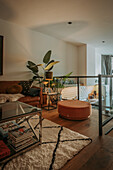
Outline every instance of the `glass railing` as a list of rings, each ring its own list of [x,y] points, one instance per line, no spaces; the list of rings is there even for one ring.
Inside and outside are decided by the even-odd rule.
[[[104,114],[111,117],[113,114],[113,76],[111,75],[100,75],[96,76],[70,76],[67,78],[64,76],[54,77],[54,79],[56,83],[56,88],[58,92],[60,88],[60,93],[62,90],[63,89],[69,87],[74,87],[75,89],[75,95],[78,100],[87,101],[91,103],[93,107],[94,108],[98,109],[99,115],[99,134],[101,137],[102,133],[102,127],[109,122],[109,120],[104,122],[102,122],[102,114]],[[111,120],[110,117],[109,119]]]

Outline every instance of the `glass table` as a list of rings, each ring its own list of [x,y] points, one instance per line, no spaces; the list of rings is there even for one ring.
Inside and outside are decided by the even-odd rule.
[[[42,138],[42,110],[40,108],[34,107],[30,105],[17,101],[15,102],[7,102],[3,104],[0,104],[0,125],[2,125],[2,124],[10,121],[15,120],[17,124],[21,125],[23,122],[27,122],[29,127],[31,130],[33,134],[35,139],[36,139],[34,143],[24,148],[17,152],[12,149],[8,143],[6,139],[5,140],[1,137],[0,136],[0,140],[2,139],[5,144],[7,145],[10,150],[11,151],[9,156],[3,157],[5,158],[0,159],[0,164],[2,164],[17,156],[22,153],[29,150],[38,145],[41,144]],[[34,128],[33,125],[31,123],[30,119],[37,114],[39,117],[37,123]],[[38,130],[38,133],[34,130],[37,128]],[[38,126],[38,128],[36,127]]]

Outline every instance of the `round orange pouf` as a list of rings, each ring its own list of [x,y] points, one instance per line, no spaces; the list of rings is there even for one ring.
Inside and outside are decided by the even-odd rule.
[[[92,112],[92,108],[90,103],[84,101],[74,100],[65,100],[63,101],[59,101],[58,104],[58,110],[59,116],[60,116],[67,119],[74,120],[83,120],[89,118]]]

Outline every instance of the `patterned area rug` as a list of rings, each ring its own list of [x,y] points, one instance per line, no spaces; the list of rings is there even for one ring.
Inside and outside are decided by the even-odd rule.
[[[65,165],[67,161],[71,159],[76,155],[85,147],[91,142],[91,139],[90,138],[68,129],[52,122],[46,119],[43,119],[42,126],[43,124],[42,135],[42,145],[38,146],[31,150],[15,158],[9,162],[5,165],[4,170],[48,170],[55,169],[53,170],[59,169]],[[37,120],[36,116],[34,119],[32,119],[33,124],[36,125]]]

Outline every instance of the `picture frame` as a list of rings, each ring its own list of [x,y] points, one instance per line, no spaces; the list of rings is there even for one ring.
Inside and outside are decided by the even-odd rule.
[[[3,37],[4,36],[0,35],[0,75],[3,75]]]

